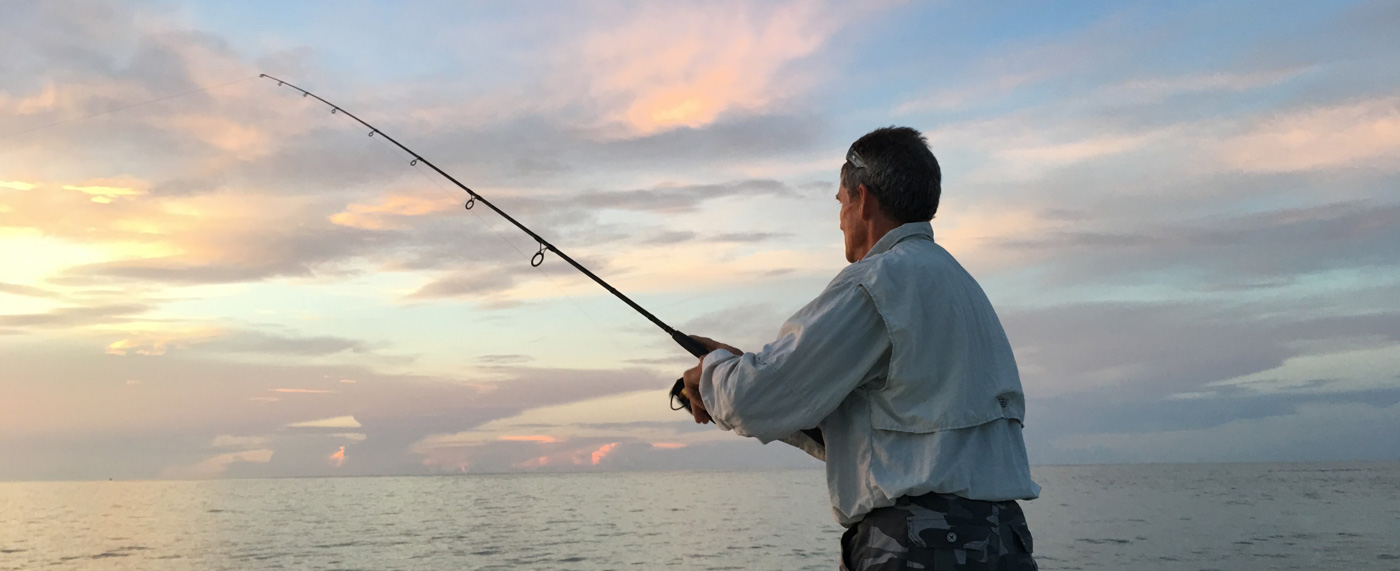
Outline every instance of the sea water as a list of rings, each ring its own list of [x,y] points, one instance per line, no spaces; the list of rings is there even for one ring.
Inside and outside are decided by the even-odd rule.
[[[0,569],[130,569],[153,570],[293,569],[836,569],[841,529],[832,519],[821,470],[758,472],[660,472],[193,481],[0,483]],[[1041,569],[1201,570],[1206,569],[1400,569],[1400,463],[1271,464],[1040,466],[1032,474],[1045,489],[1040,499],[1024,503]]]

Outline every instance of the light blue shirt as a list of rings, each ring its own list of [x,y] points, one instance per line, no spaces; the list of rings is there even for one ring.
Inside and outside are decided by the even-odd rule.
[[[1024,399],[1012,351],[994,311],[976,281],[934,240],[929,222],[904,224],[883,236],[862,260],[848,266],[814,299],[784,324],[777,339],[758,352],[735,355],[721,348],[702,359],[701,398],[717,426],[764,442],[783,440],[825,460],[830,497],[837,520],[844,526],[854,525],[873,509],[893,505],[898,497],[935,492],[988,501],[1034,499],[1041,489],[1031,480],[1022,431]],[[826,439],[824,449],[798,431],[818,426]]]

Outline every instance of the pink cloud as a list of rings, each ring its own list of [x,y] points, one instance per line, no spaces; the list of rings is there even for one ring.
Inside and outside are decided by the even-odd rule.
[[[457,205],[443,196],[427,198],[409,195],[391,195],[385,197],[380,203],[371,205],[354,203],[348,205],[345,211],[329,216],[329,221],[339,225],[372,230],[382,230],[402,227],[401,217],[419,216],[453,209]]]
[[[600,461],[612,452],[620,443],[614,442],[602,446],[593,452],[591,456],[591,463],[594,465],[598,465]]]
[[[1361,165],[1371,162],[1392,170],[1400,159],[1400,97],[1365,101],[1349,105],[1320,108],[1272,118],[1259,124],[1249,132],[1225,141],[1220,151],[1227,165],[1247,172],[1294,172],[1326,168]]]
[[[585,41],[584,54],[594,72],[593,89],[600,95],[625,102],[618,118],[640,133],[650,133],[683,126],[696,127],[708,124],[729,110],[762,108],[793,93],[795,81],[778,79],[785,66],[814,52],[836,29],[814,2],[796,1],[765,10],[742,4],[718,11],[707,5],[668,4],[654,7],[646,5],[617,27],[601,30]]]
[[[556,438],[545,435],[507,435],[500,437],[500,440],[509,441],[521,441],[543,443],[554,443],[559,441]]]

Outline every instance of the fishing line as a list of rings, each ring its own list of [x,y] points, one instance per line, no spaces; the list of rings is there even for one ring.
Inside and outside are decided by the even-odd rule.
[[[149,104],[209,91],[252,79],[260,78],[260,75],[255,75],[198,89],[187,91],[127,105],[80,117],[67,119],[22,131],[0,135],[0,140],[47,129],[69,123],[93,118]]]
[[[469,210],[478,203],[487,207],[536,241],[540,249],[531,257],[530,264],[537,268],[545,261],[546,253],[551,252],[591,279],[668,334],[678,344],[696,357],[704,357],[708,352],[702,344],[665,323],[552,244],[482,196],[428,160],[377,128],[348,111],[304,89],[267,74],[259,75],[301,93],[303,97],[311,97],[330,107],[332,114],[343,114],[370,130],[368,136],[373,137],[377,135],[412,156],[409,166],[417,166],[420,162],[470,195],[465,207]],[[671,398],[682,405],[676,409],[690,409],[690,402],[684,393],[682,381],[678,379],[671,389]]]

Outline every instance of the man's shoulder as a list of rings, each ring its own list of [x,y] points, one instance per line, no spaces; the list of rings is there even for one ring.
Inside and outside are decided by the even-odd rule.
[[[954,267],[961,268],[957,261],[944,249],[933,241],[931,237],[911,236],[898,242],[888,250],[866,257],[843,268],[830,282],[827,289],[856,286],[867,286],[873,282],[895,276],[925,273],[940,273],[944,270]]]

